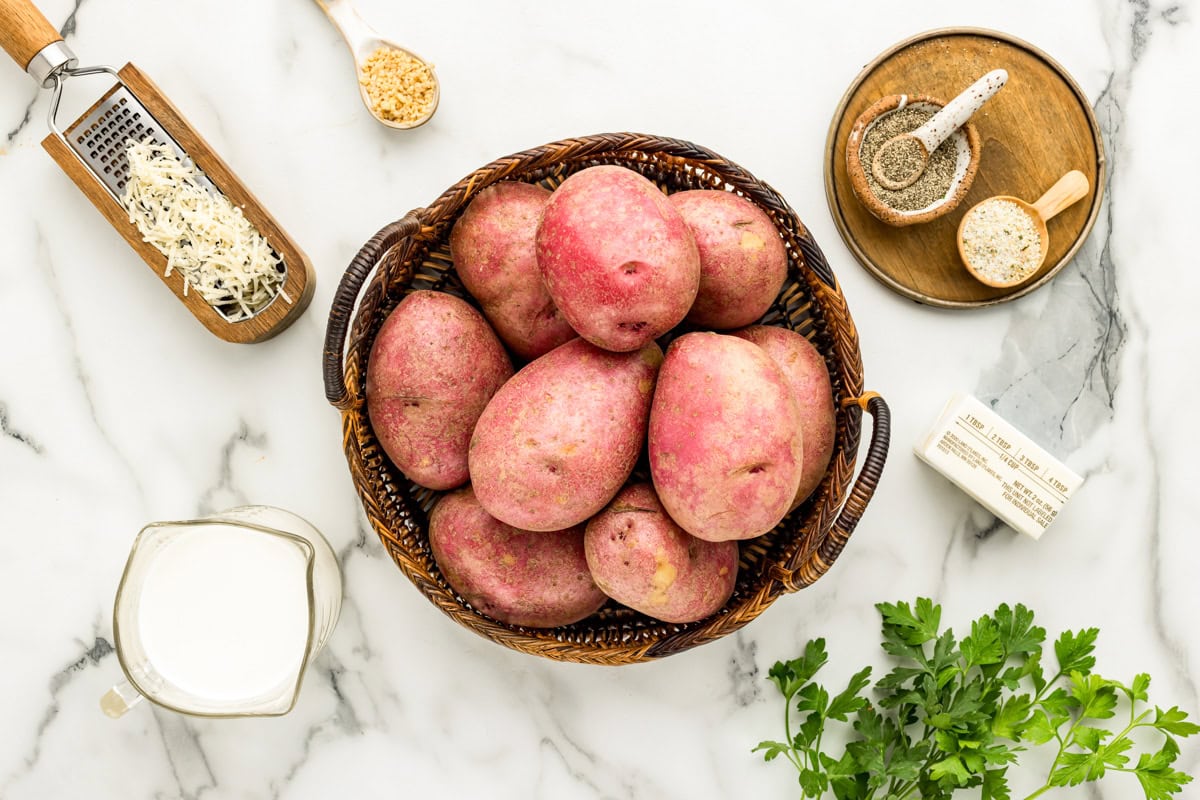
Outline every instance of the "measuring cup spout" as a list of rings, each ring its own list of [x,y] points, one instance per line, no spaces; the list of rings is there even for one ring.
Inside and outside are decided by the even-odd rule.
[[[108,690],[100,699],[100,706],[102,710],[109,718],[118,719],[144,699],[142,695],[127,681],[123,681]]]

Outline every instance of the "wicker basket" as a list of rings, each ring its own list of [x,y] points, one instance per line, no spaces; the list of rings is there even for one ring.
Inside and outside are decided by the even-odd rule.
[[[342,412],[344,446],[353,480],[371,524],[400,569],[429,600],[461,625],[512,649],[558,660],[617,665],[661,658],[730,634],[755,618],[781,595],[812,584],[830,568],[851,535],[876,487],[886,458],[890,429],[888,407],[876,393],[863,393],[863,374],[857,334],[840,289],[819,248],[786,202],[773,190],[736,165],[691,142],[619,132],[560,141],[494,161],[455,184],[432,203],[383,228],[358,252],[338,287],[329,317],[324,356],[326,398]],[[613,603],[581,622],[544,631],[507,625],[479,614],[450,588],[433,562],[426,535],[427,513],[440,494],[413,485],[385,458],[368,420],[364,388],[366,364],[375,335],[389,312],[409,290],[428,289],[450,292],[471,301],[454,272],[447,244],[452,225],[480,189],[502,180],[538,181],[551,189],[571,173],[596,164],[617,164],[636,170],[669,191],[703,188],[733,190],[753,201],[773,219],[785,243],[790,262],[788,280],[764,323],[786,326],[807,336],[825,357],[833,382],[838,408],[836,448],[827,474],[814,496],[766,535],[742,543],[740,571],[734,594],[722,610],[704,621],[683,625],[662,623]],[[850,488],[859,444],[862,409],[874,416],[874,431],[861,472]],[[371,280],[353,313],[363,285],[373,271]]]

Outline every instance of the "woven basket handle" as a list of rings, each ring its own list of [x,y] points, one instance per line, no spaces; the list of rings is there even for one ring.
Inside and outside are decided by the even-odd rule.
[[[890,442],[890,410],[883,398],[875,392],[866,392],[860,397],[848,399],[847,403],[857,405],[873,417],[873,430],[867,453],[858,476],[838,517],[816,551],[809,554],[798,551],[793,557],[793,561],[777,576],[786,591],[793,592],[814,582],[827,571],[839,555],[859,522],[877,487],[886,459]]]
[[[387,225],[372,237],[356,255],[346,270],[336,291],[329,315],[323,355],[323,369],[326,398],[334,406],[345,411],[350,402],[343,369],[346,340],[354,309],[363,284],[382,257],[405,237],[415,234],[421,227],[418,211],[411,211],[402,218]]]

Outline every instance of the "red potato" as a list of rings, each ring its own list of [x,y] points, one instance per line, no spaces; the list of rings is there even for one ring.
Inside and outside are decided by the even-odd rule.
[[[654,486],[669,515],[690,534],[711,541],[752,538],[770,530],[788,513],[799,486],[803,456],[799,409],[784,376],[762,349],[740,338],[700,331],[679,337],[669,348],[660,372],[649,423],[649,459]]]
[[[759,320],[768,310],[780,291],[787,274],[787,255],[776,227],[765,213],[750,201],[731,192],[718,190],[695,190],[672,194],[670,199],[688,225],[699,249],[701,269],[699,291],[686,319],[697,325],[721,330],[741,327]]]
[[[452,259],[464,286],[476,300],[504,343],[522,359],[531,360],[576,337],[576,333],[559,312],[545,287],[537,264],[535,238],[544,208],[551,195],[549,191],[536,185],[504,180],[479,192],[453,227],[449,240]]]
[[[779,367],[791,389],[800,411],[800,425],[803,441],[803,460],[801,481],[793,505],[793,509],[810,496],[823,479],[833,454],[836,431],[836,416],[832,387],[826,363],[815,347],[803,336],[789,329],[771,326],[752,326],[731,334],[757,344]]]
[[[537,235],[537,260],[550,295],[569,323],[583,338],[604,349],[621,352],[638,350],[682,321],[695,299],[700,279],[700,259],[694,240],[678,211],[654,184],[626,167],[595,166],[569,176],[549,199]]]
[[[542,628],[571,624],[594,613],[608,600],[591,578],[584,553],[582,525],[564,531],[536,532],[520,530],[496,520],[481,507],[470,486],[444,496],[430,513],[428,533],[431,551],[440,571],[454,590],[481,613],[508,624]]]
[[[554,350],[523,368],[497,393],[478,420],[470,446],[469,466],[472,484],[480,503],[496,518],[521,529],[542,531],[563,529],[581,523],[602,509],[628,479],[643,445],[657,370],[662,362],[662,352],[653,341],[638,352],[616,354],[603,350],[579,338]]]
[[[458,487],[468,480],[468,447],[475,423],[493,395],[513,375],[511,361],[485,319],[465,301],[451,295],[432,291],[416,291],[405,297],[386,319],[376,337],[367,364],[366,397],[370,422],[386,454],[409,479],[426,488],[442,490]]]
[[[650,484],[640,483],[624,488],[603,512],[587,524],[584,542],[588,566],[595,581],[604,593],[621,603],[658,620],[673,623],[686,623],[706,618],[723,607],[733,592],[737,577],[739,550],[735,541],[711,542],[699,539],[685,532],[667,514]]]

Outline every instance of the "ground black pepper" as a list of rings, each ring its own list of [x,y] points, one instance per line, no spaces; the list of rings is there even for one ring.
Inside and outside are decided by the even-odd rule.
[[[936,203],[946,196],[952,183],[957,163],[957,152],[952,135],[932,153],[922,175],[911,185],[901,190],[893,191],[884,188],[875,180],[870,168],[876,153],[883,144],[895,136],[916,130],[936,112],[909,106],[883,115],[870,126],[863,138],[860,154],[868,186],[873,194],[886,205],[900,211],[918,211]]]
[[[894,140],[894,144],[884,146],[878,155],[879,170],[887,181],[893,183],[904,182],[924,169],[925,157],[923,146],[913,137],[902,137]]]

